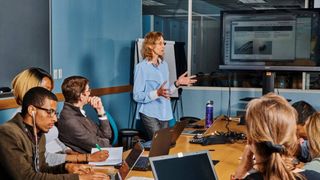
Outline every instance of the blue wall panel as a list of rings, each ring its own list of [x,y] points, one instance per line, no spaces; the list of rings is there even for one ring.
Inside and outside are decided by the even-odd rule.
[[[87,77],[90,81],[91,88],[111,87],[116,86],[128,85],[133,72],[131,67],[133,56],[131,51],[132,47],[132,43],[136,38],[140,38],[142,34],[142,7],[141,0],[119,0],[115,1],[107,0],[52,0],[52,21],[51,25],[52,35],[52,65],[53,69],[62,69],[62,79],[55,79],[55,85],[54,92],[61,92],[61,85],[64,78],[73,75],[79,75]],[[107,110],[113,115],[115,119],[119,119],[118,125],[121,127],[126,127],[128,123],[130,111],[130,107],[128,103],[132,99],[130,93],[124,93],[116,95],[109,95],[102,98]],[[4,110],[0,112],[0,120],[10,118],[14,110]]]
[[[63,76],[62,80],[56,80],[55,92],[61,92],[60,87],[63,79],[72,75],[79,75],[87,77],[90,81],[91,88],[109,87],[126,85],[130,84],[130,78],[132,74],[131,61],[132,63],[132,42],[137,38],[141,37],[142,29],[142,6],[140,0],[133,0],[129,1],[125,0],[112,1],[106,0],[54,0],[52,6],[52,35],[53,69],[62,68]],[[113,95],[102,97],[105,107],[115,119],[120,119],[116,122],[121,127],[127,127],[130,110],[130,106],[123,102],[130,102],[131,98],[128,92],[117,95]]]

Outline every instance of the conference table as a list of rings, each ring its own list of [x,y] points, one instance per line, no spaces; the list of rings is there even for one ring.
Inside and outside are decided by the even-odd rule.
[[[239,163],[242,152],[247,141],[243,140],[237,141],[231,144],[227,144],[211,145],[203,146],[199,144],[193,144],[189,143],[193,136],[187,135],[182,134],[178,139],[175,147],[171,148],[169,154],[176,154],[180,152],[193,152],[207,150],[209,151],[211,156],[212,160],[216,160],[220,161],[214,166],[216,172],[219,179],[224,180],[230,180],[230,175],[234,173]],[[127,178],[134,177],[146,177],[153,178],[152,171],[137,171],[133,170],[128,174]],[[241,125],[238,125],[238,122],[229,121],[229,130],[232,131],[245,133],[245,126]],[[226,127],[227,121],[225,120],[219,120],[213,124],[214,128],[218,131],[223,132],[228,132]],[[129,151],[124,152],[124,159],[129,152]],[[203,125],[204,121],[197,122],[201,125]],[[143,155],[147,155],[149,151],[145,151]]]

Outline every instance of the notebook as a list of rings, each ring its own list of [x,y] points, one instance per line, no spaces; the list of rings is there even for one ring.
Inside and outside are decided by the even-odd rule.
[[[105,161],[97,162],[89,162],[90,165],[102,166],[111,165],[118,165],[122,163],[122,159],[123,147],[104,147],[100,149],[103,150],[107,150],[109,152],[109,156]],[[96,148],[92,148],[91,150],[91,154],[92,153],[99,151],[100,150]]]
[[[138,170],[145,171],[152,169],[150,167],[149,158],[150,157],[160,156],[163,155],[167,155],[169,152],[170,147],[171,143],[171,136],[170,129],[172,128],[163,128],[165,129],[161,129],[154,133],[152,141],[153,142],[151,146],[151,148],[149,152],[149,157],[146,157],[145,156],[141,156],[138,161],[133,168],[134,170]]]
[[[176,141],[179,137],[186,126],[187,126],[188,122],[189,121],[181,121],[177,123],[176,123],[174,127],[170,130],[171,134],[171,147],[174,147],[176,143]],[[150,150],[152,142],[153,141],[148,141],[142,144],[146,150]]]
[[[191,180],[199,179],[208,180],[218,180],[209,152],[207,151],[198,151],[200,152],[184,153],[179,153],[175,155],[170,155],[154,157],[150,157],[150,162],[152,170],[155,180],[178,180],[176,179]]]
[[[137,142],[125,160],[125,161],[128,165],[129,169],[129,172],[127,174],[129,173],[137,162],[138,160],[141,156],[144,151],[144,149],[141,143],[139,142]]]

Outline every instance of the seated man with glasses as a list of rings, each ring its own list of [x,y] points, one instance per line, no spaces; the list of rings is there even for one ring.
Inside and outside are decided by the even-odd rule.
[[[112,131],[109,122],[105,113],[104,107],[100,98],[95,96],[90,96],[89,80],[84,77],[78,76],[72,76],[65,79],[62,85],[62,92],[65,98],[65,102],[62,111],[61,111],[58,125],[59,135],[59,139],[69,147],[73,150],[82,153],[89,153],[97,144],[102,147],[109,147],[111,143],[109,142],[112,137]],[[83,108],[87,104],[91,105],[97,113],[99,120],[99,125],[98,125],[88,118]]]
[[[109,177],[102,173],[95,173],[89,165],[65,163],[55,166],[48,166],[45,160],[45,138],[44,133],[47,133],[57,120],[57,114],[56,110],[57,102],[57,97],[50,91],[42,87],[34,87],[27,92],[23,98],[22,105],[22,109],[21,113],[17,113],[12,119],[0,126],[0,134],[1,138],[0,145],[0,155],[1,159],[0,164],[0,175],[1,179],[24,179],[28,180],[35,179],[79,179],[81,180],[98,178],[105,179],[109,179]]]

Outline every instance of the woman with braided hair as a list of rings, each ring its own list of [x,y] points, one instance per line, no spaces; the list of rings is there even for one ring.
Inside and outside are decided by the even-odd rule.
[[[320,174],[314,171],[297,169],[293,156],[296,150],[298,143],[296,133],[296,124],[297,114],[294,108],[288,103],[286,99],[273,93],[266,94],[260,98],[252,100],[248,104],[246,115],[247,136],[248,142],[245,148],[240,164],[237,169],[235,174],[231,179],[263,179],[267,180],[272,179],[272,180],[283,179],[289,180],[302,179],[316,179]]]

